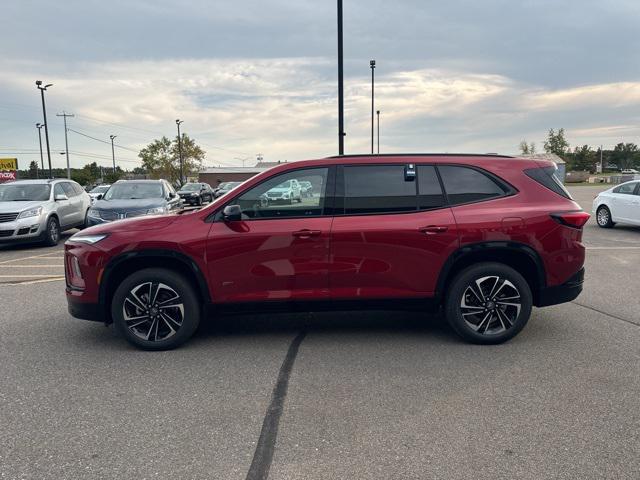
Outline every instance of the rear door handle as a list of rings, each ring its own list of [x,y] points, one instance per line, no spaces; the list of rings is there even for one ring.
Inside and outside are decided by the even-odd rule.
[[[430,225],[432,226],[428,226],[419,228],[420,231],[425,234],[430,235],[441,233],[445,233],[448,229],[448,227],[446,226],[438,226]]]
[[[307,238],[316,237],[320,235],[322,231],[318,230],[314,230],[304,229],[299,231],[293,232],[292,236],[299,238]]]

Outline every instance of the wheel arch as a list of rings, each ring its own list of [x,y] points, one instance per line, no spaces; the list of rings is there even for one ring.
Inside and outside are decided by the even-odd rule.
[[[206,278],[197,263],[186,254],[171,250],[153,249],[127,252],[117,256],[107,263],[102,275],[99,292],[99,303],[104,310],[107,323],[111,322],[110,313],[110,303],[117,287],[122,280],[134,272],[144,268],[161,268],[175,271],[180,273],[191,283],[203,306],[210,303],[210,295]]]
[[[539,255],[534,249],[527,245],[515,242],[494,241],[477,243],[463,246],[451,254],[441,270],[436,286],[436,297],[441,299],[445,296],[448,286],[456,275],[465,268],[478,263],[489,262],[502,263],[515,269],[522,274],[530,287],[535,305],[541,291],[546,285],[546,276],[543,262]]]

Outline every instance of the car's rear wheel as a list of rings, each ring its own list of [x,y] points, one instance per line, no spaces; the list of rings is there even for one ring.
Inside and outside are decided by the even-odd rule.
[[[43,243],[48,246],[54,246],[58,244],[60,237],[60,226],[58,221],[56,217],[50,217],[47,222],[45,231],[43,233]]]
[[[597,209],[596,216],[596,220],[599,227],[604,228],[611,228],[616,224],[612,220],[611,213],[607,206],[601,206]]]
[[[142,269],[131,275],[121,282],[113,297],[111,308],[112,317],[117,328],[129,342],[138,347],[149,350],[164,350],[177,347],[189,339],[195,332],[200,322],[201,310],[197,295],[188,280],[174,271],[157,268]]]
[[[482,263],[467,268],[457,274],[450,285],[445,303],[445,315],[453,330],[464,339],[470,342],[480,344],[496,344],[504,342],[512,338],[522,330],[528,321],[532,310],[532,295],[528,283],[516,270],[503,264],[495,263]]]

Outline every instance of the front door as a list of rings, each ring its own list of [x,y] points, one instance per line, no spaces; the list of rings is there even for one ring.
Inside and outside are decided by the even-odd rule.
[[[210,231],[207,248],[207,262],[213,291],[214,301],[223,303],[272,300],[315,300],[328,298],[328,277],[329,243],[332,217],[327,214],[325,207],[325,193],[327,189],[328,167],[292,171],[272,177],[229,201],[226,205],[239,205],[242,210],[242,219],[237,221],[225,221],[221,214],[217,216]],[[290,204],[290,199],[271,200],[268,192],[294,179],[312,182],[318,194]]]
[[[636,211],[639,207],[635,203],[639,199],[634,193],[639,182],[635,182],[624,184],[614,190],[613,196],[614,198],[614,215],[617,221],[620,221],[634,223],[634,218],[637,216]]]
[[[349,165],[339,170],[336,197],[342,211],[334,219],[331,234],[331,269],[329,283],[331,297],[337,299],[359,298],[364,299],[385,298],[428,297],[433,295],[443,262],[458,245],[456,224],[450,208],[446,207],[443,193],[433,166],[426,165],[418,167],[418,177],[414,177],[415,165]]]

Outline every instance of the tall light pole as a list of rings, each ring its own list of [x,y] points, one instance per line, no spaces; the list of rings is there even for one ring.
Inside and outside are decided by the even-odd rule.
[[[344,155],[344,138],[345,134],[344,129],[344,99],[343,76],[343,4],[342,0],[337,0],[337,25],[338,47],[338,125],[339,155]]]
[[[114,139],[118,136],[114,135],[110,135],[110,136],[112,151],[113,171],[115,177],[116,171],[115,157],[114,148]]]
[[[68,133],[66,117],[74,117],[74,115],[72,114],[67,114],[64,110],[62,114],[56,114],[56,116],[64,118],[65,140],[66,161],[67,165],[67,178],[69,179],[71,178],[70,173],[69,153],[68,144]]]
[[[376,64],[376,60],[370,60],[371,76],[371,154],[375,153],[374,152],[374,73]]]
[[[184,182],[183,179],[183,162],[182,149],[181,140],[180,125],[184,122],[176,118],[176,122],[178,133],[178,141],[179,151],[180,173],[180,186],[182,186]]]
[[[40,149],[41,165],[41,169],[43,173],[44,171],[43,152],[42,147],[41,130],[44,125],[40,123],[36,123],[36,128],[38,129],[39,143]]]
[[[50,151],[50,147],[48,133],[48,125],[46,111],[44,93],[48,87],[53,86],[53,84],[48,84],[43,87],[42,84],[43,82],[41,80],[37,80],[35,83],[37,87],[41,92],[42,107],[43,111],[44,122],[46,145],[48,158],[49,174],[49,178],[53,178],[52,173],[51,158]]]
[[[377,119],[377,154],[381,153],[380,152],[380,110],[378,110],[376,111]]]

